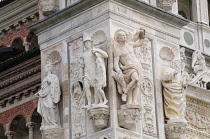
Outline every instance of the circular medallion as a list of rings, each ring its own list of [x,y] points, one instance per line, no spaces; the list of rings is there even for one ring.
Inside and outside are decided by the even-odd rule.
[[[189,32],[185,32],[184,34],[184,38],[185,42],[189,45],[192,45],[193,43],[193,37]]]
[[[205,45],[208,49],[210,47],[210,43],[208,39],[205,39],[204,42]]]

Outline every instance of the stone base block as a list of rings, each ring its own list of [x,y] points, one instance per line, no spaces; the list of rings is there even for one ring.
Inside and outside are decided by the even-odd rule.
[[[175,120],[171,121],[167,121],[169,122],[165,125],[166,135],[168,139],[186,139],[186,130],[187,122],[184,120]]]
[[[43,130],[42,132],[42,139],[64,139],[64,132],[62,128],[54,128],[52,129]]]
[[[141,118],[141,109],[140,105],[124,104],[126,105],[123,105],[121,106],[121,110],[118,110],[118,118],[119,126],[120,126],[129,130],[136,131],[136,125]]]
[[[89,109],[88,110],[89,115],[91,120],[93,120],[94,124],[94,126],[98,129],[102,129],[107,127],[109,118],[109,107],[105,105],[102,106],[98,105],[99,106],[95,106]]]

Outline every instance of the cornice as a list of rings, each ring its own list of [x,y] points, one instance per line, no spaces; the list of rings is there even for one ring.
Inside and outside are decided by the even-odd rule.
[[[28,17],[33,14],[38,13],[38,0],[29,0],[31,1],[25,0],[17,0],[12,3],[0,9],[0,30],[1,30],[19,21]]]
[[[137,0],[112,0],[127,6],[138,11],[142,12],[158,19],[166,22],[176,26],[181,27],[187,25],[190,21],[180,16],[164,10],[158,7],[152,5],[143,1]]]
[[[28,29],[33,32],[37,34],[38,33],[47,29],[69,18],[86,10],[102,2],[104,2],[104,0],[82,0],[78,2],[63,9],[41,20],[29,26]]]
[[[77,3],[68,7],[53,14],[35,23],[28,27],[28,29],[37,34],[65,20],[83,11],[88,9],[88,8],[92,7],[97,4],[102,2],[105,0],[82,0]],[[189,23],[190,21],[181,17],[181,16],[173,14],[173,13],[166,11],[160,8],[154,6],[150,4],[146,3],[142,1],[136,0],[111,0],[117,2],[124,5],[149,15],[163,21],[176,26],[179,27],[181,27]]]

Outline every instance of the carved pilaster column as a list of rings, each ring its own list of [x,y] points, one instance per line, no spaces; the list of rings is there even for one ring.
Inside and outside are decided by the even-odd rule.
[[[13,131],[8,131],[6,132],[5,133],[6,137],[7,135],[7,139],[13,139],[13,137],[15,134],[15,132]]]
[[[27,124],[26,122],[26,127],[30,128],[29,129],[29,139],[33,139],[34,138],[33,133],[34,129],[37,124],[33,122],[28,122]]]

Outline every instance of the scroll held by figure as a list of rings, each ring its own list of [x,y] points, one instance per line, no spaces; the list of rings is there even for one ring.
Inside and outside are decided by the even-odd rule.
[[[144,41],[145,37],[145,32],[142,28],[140,31],[138,31],[135,35],[128,37],[127,33],[123,30],[117,30],[114,37],[115,41],[114,46],[114,71],[112,77],[116,80],[118,92],[122,95],[122,101],[126,102],[128,104],[140,104],[139,99],[140,101],[140,88],[141,68],[141,64],[136,55],[135,52],[134,48],[137,47],[141,47]]]
[[[42,124],[40,130],[46,130],[56,128],[61,128],[60,121],[59,111],[58,107],[58,103],[60,100],[61,91],[60,90],[59,80],[57,76],[58,75],[56,75],[52,73],[53,67],[51,64],[46,64],[44,70],[47,74],[47,76],[43,79],[40,91],[39,92],[35,94],[39,98],[37,111],[42,117]]]

